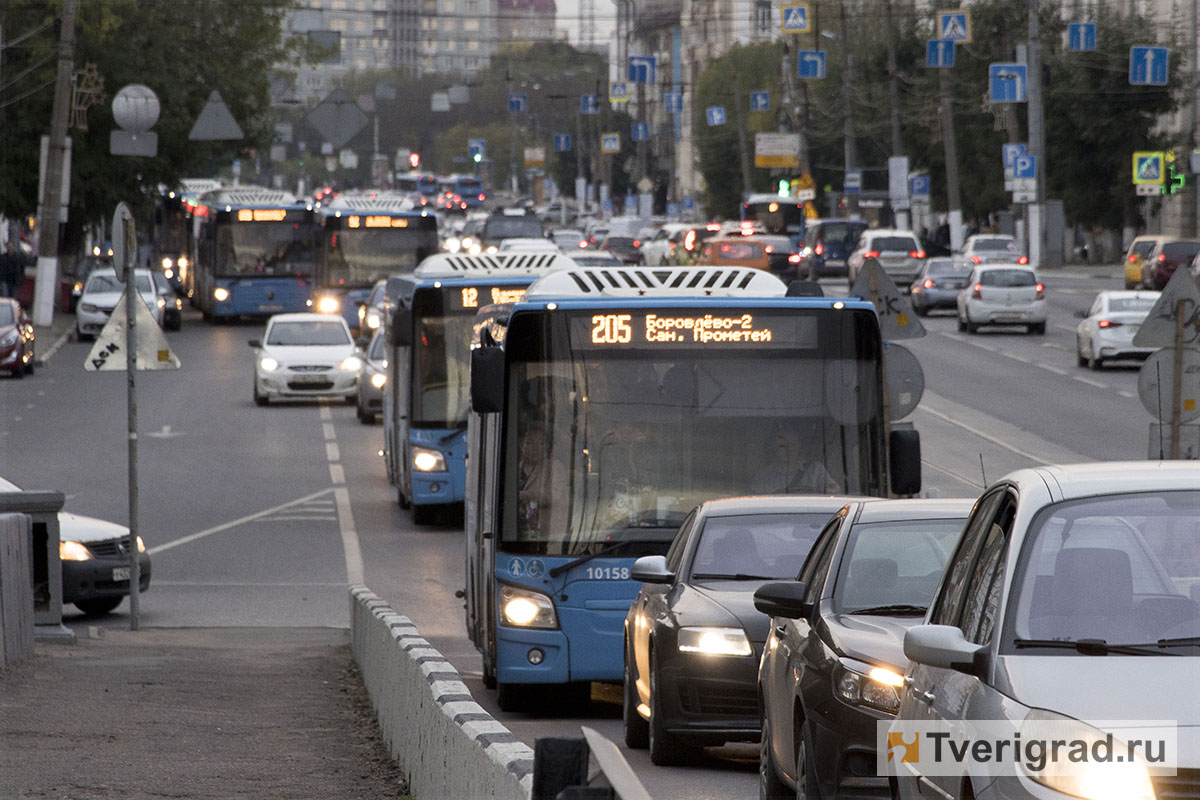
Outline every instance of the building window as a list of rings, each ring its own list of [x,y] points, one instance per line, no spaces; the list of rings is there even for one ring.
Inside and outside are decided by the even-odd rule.
[[[355,30],[359,32],[364,32],[368,30],[368,23],[364,20],[360,20],[355,21]]]
[[[346,21],[342,19],[334,19],[329,21],[329,26],[331,30],[342,32],[345,32],[347,28]]]
[[[480,20],[476,18],[470,18],[463,20],[463,31],[476,31],[480,30]]]
[[[755,4],[755,18],[757,31],[763,34],[770,33],[772,25],[771,10],[771,5],[769,0],[758,0]]]
[[[348,5],[347,0],[333,0],[330,6],[331,10],[338,11],[342,11],[347,9]]]
[[[443,4],[442,11],[447,12],[453,13],[455,10],[455,0],[443,0]]]
[[[480,41],[475,39],[471,39],[466,41],[466,49],[469,51],[475,51],[479,49],[480,45]]]

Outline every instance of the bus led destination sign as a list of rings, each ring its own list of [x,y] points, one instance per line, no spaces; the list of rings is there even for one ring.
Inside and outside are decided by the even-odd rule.
[[[237,221],[242,222],[276,222],[285,220],[289,211],[285,209],[239,209],[237,212]]]
[[[815,317],[792,313],[786,316],[732,311],[698,314],[675,311],[598,314],[576,318],[572,322],[577,337],[581,334],[585,343],[599,347],[646,344],[700,346],[742,345],[772,347],[815,347],[817,338],[817,326]]]
[[[352,215],[347,218],[347,228],[356,229],[361,227],[370,228],[407,228],[409,224],[409,219],[401,217],[393,217],[385,215],[370,215],[366,216]]]
[[[481,305],[498,304],[509,304],[518,302],[523,299],[526,291],[524,287],[517,288],[510,286],[472,286],[460,288],[460,309],[478,309]]]

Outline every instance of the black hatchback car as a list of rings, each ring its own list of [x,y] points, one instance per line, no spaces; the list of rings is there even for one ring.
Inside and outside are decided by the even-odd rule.
[[[850,498],[815,496],[762,496],[709,501],[695,508],[680,528],[666,556],[646,556],[635,562],[630,575],[644,584],[630,608],[625,625],[624,736],[628,747],[649,747],[651,760],[658,765],[690,761],[703,746],[758,739],[759,727],[756,675],[769,620],[753,608],[753,590],[767,580],[795,577],[819,531]]]
[[[887,778],[876,776],[876,723],[896,716],[907,661],[903,653],[904,631],[922,621],[974,502],[966,499],[859,500],[848,504],[828,522],[811,550],[797,580],[765,583],[754,592],[755,607],[772,618],[758,673],[758,686],[761,699],[760,798],[833,797],[846,793],[887,795]]]
[[[828,276],[844,276],[848,275],[847,258],[854,249],[860,235],[869,225],[864,220],[838,219],[820,219],[807,222],[803,243],[800,250],[800,261],[797,277],[807,277],[808,281]]]

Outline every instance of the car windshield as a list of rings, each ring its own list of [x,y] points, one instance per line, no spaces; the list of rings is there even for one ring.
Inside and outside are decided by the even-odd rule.
[[[848,614],[893,606],[909,606],[919,610],[927,608],[939,584],[944,567],[963,527],[964,518],[945,518],[861,523],[852,528],[837,574],[833,597],[835,612]]]
[[[1035,275],[1031,272],[1026,270],[988,270],[981,274],[979,281],[983,286],[994,287],[1027,287],[1036,285]]]
[[[493,240],[509,238],[528,237],[535,237],[539,238],[542,236],[541,223],[537,218],[530,216],[493,216],[487,220],[483,235],[485,239]]]
[[[872,239],[870,243],[871,248],[883,252],[902,252],[906,253],[920,249],[915,241],[907,237],[891,236],[883,236]]]
[[[1176,261],[1181,260],[1190,260],[1200,249],[1200,242],[1187,241],[1163,244],[1162,252],[1168,260]]]
[[[1141,643],[1200,636],[1200,490],[1099,496],[1058,504],[1043,511],[1034,520],[1024,542],[1012,593],[1016,595],[1010,629],[1017,639],[1077,641],[1081,639],[1099,639],[1109,644]],[[1189,654],[1195,654],[1200,645],[1198,637]]]
[[[89,293],[119,293],[124,291],[124,284],[112,275],[101,275],[97,274],[90,277],[85,290]],[[138,292],[144,294],[153,293],[149,276],[143,274],[134,276]]]
[[[832,513],[796,513],[792,514],[757,514],[709,517],[702,530],[691,565],[691,577],[700,579],[704,576],[722,577],[752,576],[768,579],[795,579],[814,542]]]
[[[349,344],[351,340],[344,324],[336,320],[320,321],[280,321],[272,324],[265,344],[281,346],[332,346]]]
[[[841,243],[848,247],[852,247],[856,239],[861,232],[864,226],[845,223],[825,223],[819,227],[818,239],[828,244],[833,243]]]
[[[1158,295],[1151,297],[1118,297],[1109,299],[1109,310],[1113,312],[1134,311],[1143,311],[1148,312],[1158,300]]]
[[[939,258],[935,259],[930,259],[927,263],[927,274],[931,275],[964,274],[967,272],[967,265],[961,264],[956,262],[952,259],[946,258]]]
[[[0,303],[0,325],[5,326],[15,324],[15,314],[12,304],[5,302],[7,303]]]
[[[1015,252],[1016,248],[1015,241],[1010,239],[997,237],[993,238],[976,239],[973,243],[973,249],[977,251],[998,252]]]

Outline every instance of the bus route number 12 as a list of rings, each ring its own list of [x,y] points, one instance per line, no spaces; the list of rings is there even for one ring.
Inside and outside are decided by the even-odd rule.
[[[632,337],[631,314],[608,314],[606,315],[595,315],[592,319],[593,326],[592,339],[593,344],[622,344],[631,343]]]

